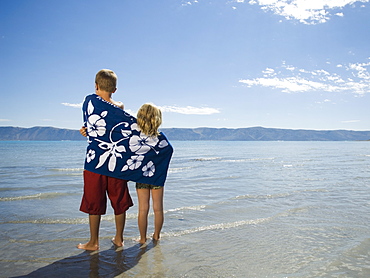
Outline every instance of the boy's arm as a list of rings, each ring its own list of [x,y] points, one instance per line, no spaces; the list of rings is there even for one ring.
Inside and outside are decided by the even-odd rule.
[[[79,131],[82,136],[87,137],[87,130],[86,132],[87,128],[84,126],[82,126]]]
[[[86,96],[83,102],[82,110],[83,114],[83,125],[80,129],[79,131],[82,136],[87,137],[87,113],[88,99],[92,98],[91,97],[91,95],[87,96]]]

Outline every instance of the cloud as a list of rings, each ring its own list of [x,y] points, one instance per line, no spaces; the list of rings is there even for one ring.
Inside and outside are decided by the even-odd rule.
[[[317,101],[314,103],[319,104],[324,104],[329,103],[336,104],[331,101],[332,100],[326,99],[322,100],[324,101]]]
[[[196,107],[188,106],[184,107],[172,106],[158,106],[161,110],[163,112],[170,112],[182,114],[193,115],[209,115],[213,114],[220,113],[219,109],[207,107]],[[75,108],[80,108],[82,107],[82,103],[76,104],[66,103],[62,103],[62,105]],[[138,112],[129,109],[125,109],[125,111],[132,115],[136,115],[137,113]]]
[[[0,119],[0,122],[5,122],[12,121],[10,119]]]
[[[196,0],[192,0],[194,1],[182,1],[182,6],[188,6],[198,3],[198,1]]]
[[[282,16],[289,20],[295,19],[304,24],[315,24],[324,23],[329,20],[332,15],[329,11],[334,10],[341,9],[348,5],[352,5],[358,2],[363,3],[368,3],[370,0],[248,0],[234,0],[234,2],[239,3],[243,3],[247,2],[251,5],[257,5],[261,6],[261,9],[267,11],[271,11],[276,14]],[[334,15],[342,17],[344,13],[340,12],[336,12]]]
[[[346,65],[338,65],[334,68],[339,72],[332,73],[324,69],[320,69],[311,71],[304,69],[299,69],[293,66],[283,64],[280,68],[276,69],[268,68],[262,72],[263,77],[260,77],[252,79],[242,79],[238,81],[244,84],[248,87],[256,86],[269,87],[275,89],[280,89],[284,92],[288,93],[313,91],[334,92],[344,92],[353,93],[360,96],[370,92],[370,74],[369,72],[370,62],[365,62],[361,63],[353,63]]]
[[[137,113],[138,112],[130,109],[125,109],[123,110],[131,115],[135,116],[136,118]]]
[[[188,106],[184,107],[172,106],[159,106],[162,112],[170,112],[183,114],[192,115],[208,115],[217,113],[221,113],[220,112],[218,109],[206,107],[196,107]]]
[[[347,121],[342,121],[342,123],[353,123],[360,122],[360,120],[345,120]]]
[[[67,103],[61,103],[61,104],[69,107],[78,108],[82,108],[82,103],[75,104]]]

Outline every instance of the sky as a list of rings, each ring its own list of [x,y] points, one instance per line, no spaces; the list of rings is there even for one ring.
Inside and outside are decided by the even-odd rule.
[[[153,103],[161,108],[163,115],[163,128],[191,128],[202,127],[225,128],[243,128],[259,126],[271,128],[330,130],[370,130],[370,0],[189,0],[106,0],[0,0],[0,126],[16,126],[20,127],[49,126],[60,128],[79,129],[82,124],[81,105],[85,96],[94,93],[95,74],[101,69],[112,69],[118,76],[117,90],[113,98],[124,103],[126,111],[134,115],[143,103]]]

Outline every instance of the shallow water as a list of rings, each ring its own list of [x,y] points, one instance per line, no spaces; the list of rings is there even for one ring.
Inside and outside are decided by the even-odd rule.
[[[0,142],[2,157],[0,164],[0,240],[1,246],[0,277],[26,276],[31,277],[284,277],[370,277],[370,153],[369,142],[184,142],[174,141],[175,150],[165,190],[165,223],[161,240],[157,245],[150,241],[141,248],[135,241],[138,235],[136,205],[128,211],[125,233],[125,249],[116,251],[109,242],[114,233],[114,218],[110,207],[101,224],[99,252],[83,252],[75,248],[76,243],[88,241],[88,217],[79,210],[82,191],[82,169],[86,142]],[[134,183],[130,183],[130,192],[137,205]],[[153,229],[150,223],[149,232]]]

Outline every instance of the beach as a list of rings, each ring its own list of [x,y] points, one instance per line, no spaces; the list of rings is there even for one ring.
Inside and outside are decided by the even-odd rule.
[[[125,231],[125,247],[117,250],[110,241],[114,233],[114,218],[111,207],[102,219],[100,233],[100,250],[95,252],[79,250],[75,246],[88,240],[89,228],[87,215],[79,211],[83,185],[82,176],[86,142],[0,142],[0,149],[3,155],[0,164],[1,257],[0,261],[1,277],[370,277],[370,150],[368,142],[300,142],[172,141],[175,150],[165,188],[165,221],[160,242],[149,241],[141,247],[136,241],[139,235],[137,227],[137,200],[134,183],[130,182],[129,187],[135,206],[128,210]],[[153,230],[153,214],[149,221],[149,235]]]

